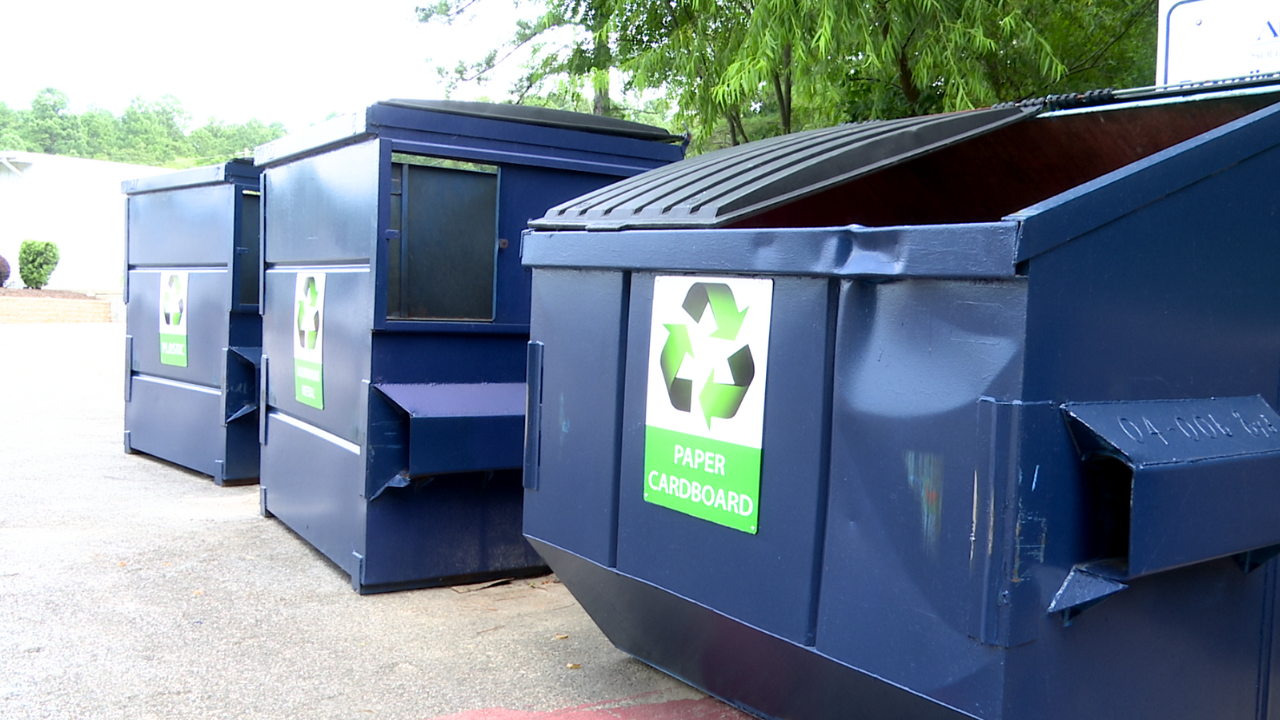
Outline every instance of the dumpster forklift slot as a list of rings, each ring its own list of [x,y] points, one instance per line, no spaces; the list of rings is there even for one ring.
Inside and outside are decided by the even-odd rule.
[[[1234,555],[1247,572],[1255,569],[1280,551],[1280,416],[1259,396],[1248,397],[1130,402],[1068,403],[1062,409],[1085,468],[1085,494],[1094,509],[1090,522],[1092,560],[1075,565],[1049,607],[1049,612],[1063,612],[1065,620],[1140,577]]]

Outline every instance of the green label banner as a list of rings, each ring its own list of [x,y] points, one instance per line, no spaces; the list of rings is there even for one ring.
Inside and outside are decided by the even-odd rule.
[[[682,276],[659,276],[655,280],[648,375],[644,477],[644,500],[753,535],[758,529],[764,398],[772,297],[772,279]]]
[[[295,386],[295,397],[298,402],[319,409],[324,408],[323,381],[323,314],[325,279],[325,273],[299,273],[296,278],[295,293],[294,364]]]
[[[644,497],[646,501],[754,535],[757,529],[761,450],[653,427],[646,427],[646,452]]]
[[[187,350],[187,292],[189,273],[185,271],[162,271],[160,275],[159,329],[160,362],[167,365],[188,367]]]

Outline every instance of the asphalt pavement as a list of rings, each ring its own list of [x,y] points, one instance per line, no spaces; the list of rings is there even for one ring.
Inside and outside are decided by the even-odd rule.
[[[614,649],[554,575],[497,584],[359,596],[351,590],[348,577],[279,522],[259,515],[257,486],[219,488],[207,477],[144,455],[123,453],[123,324],[0,325],[0,717],[8,719],[271,719],[506,720],[728,720],[748,717]]]

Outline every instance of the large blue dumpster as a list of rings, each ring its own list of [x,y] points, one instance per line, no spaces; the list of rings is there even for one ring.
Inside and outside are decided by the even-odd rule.
[[[264,413],[262,417],[262,505],[348,573],[356,590],[366,593],[545,571],[544,563],[521,536],[525,346],[528,338],[529,275],[519,261],[521,232],[529,219],[574,196],[682,157],[678,139],[652,126],[536,108],[469,103],[394,100],[257,148],[256,160],[263,172]]]
[[[235,161],[121,183],[127,196],[126,283],[127,326],[124,445],[127,452],[140,451],[212,476],[217,485],[249,484],[258,480],[258,366],[261,349],[261,319],[258,311],[259,201],[259,172],[249,160]]]
[[[524,263],[533,269],[525,530],[535,547],[618,648],[763,717],[1030,720],[1129,718],[1247,720],[1278,717],[1275,628],[1280,511],[1280,322],[1280,92],[1240,83],[1209,93],[1186,89],[1079,96],[964,113],[838,127],[748,144],[658,169],[554,208],[525,237]]]

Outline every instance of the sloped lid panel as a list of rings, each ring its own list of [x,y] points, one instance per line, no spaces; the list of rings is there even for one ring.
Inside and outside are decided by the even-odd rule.
[[[839,126],[781,136],[720,150],[638,175],[551,209],[544,217],[529,224],[538,229],[604,229],[720,227],[796,200],[841,183],[1033,116],[1038,109],[1011,107]]]
[[[442,113],[567,129],[660,142],[677,142],[683,139],[662,128],[615,118],[531,106],[477,102],[437,100],[392,99],[377,103],[382,105],[432,111]]]
[[[133,194],[161,190],[168,190],[237,181],[247,184],[257,184],[261,170],[253,166],[252,161],[247,159],[234,159],[225,163],[188,169],[170,173],[123,181],[121,187],[124,193]]]

